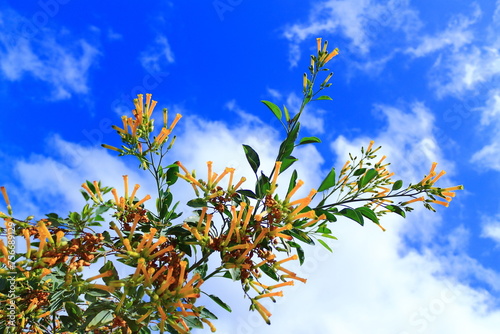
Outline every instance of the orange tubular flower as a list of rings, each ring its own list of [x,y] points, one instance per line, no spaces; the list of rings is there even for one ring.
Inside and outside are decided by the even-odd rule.
[[[338,49],[337,47],[336,49],[335,49],[327,55],[323,62],[323,64],[326,64],[328,62],[334,57],[339,54]]]
[[[128,175],[123,175],[124,185],[125,199],[128,200]]]
[[[261,298],[283,297],[283,293],[282,291],[278,291],[276,292],[272,292],[259,295],[254,298],[254,300],[263,299]]]
[[[265,307],[256,300],[252,299],[252,302],[255,308],[259,313],[267,324],[269,325],[270,323],[269,317],[272,315]]]
[[[8,207],[10,207],[10,201],[6,191],[6,188],[4,186],[0,186],[0,192],[2,193],[4,200]]]
[[[140,323],[148,317],[148,316],[155,310],[151,309],[146,312],[146,313],[136,320],[136,323]]]
[[[151,197],[149,194],[147,195],[142,199],[133,205],[134,208],[137,208],[145,202],[150,199],[151,199]]]
[[[25,229],[22,230],[22,232],[26,242],[26,247],[27,251],[26,254],[26,258],[30,258],[31,256],[31,243],[29,230],[25,228]]]
[[[449,191],[462,190],[464,189],[463,185],[459,185],[457,186],[445,188],[441,189],[444,191]]]
[[[115,288],[113,287],[108,286],[100,284],[89,284],[89,287],[96,289],[107,291],[111,293],[115,291]]]
[[[83,188],[84,188],[91,197],[92,199],[95,203],[99,203],[99,200],[96,198],[94,194],[87,185],[88,184],[84,183],[80,186]]]
[[[293,260],[297,260],[298,258],[299,257],[295,254],[292,256],[287,258],[276,262],[275,265],[279,265],[286,262]]]
[[[242,183],[243,183],[247,180],[246,179],[245,177],[241,177],[240,181],[236,184],[233,188],[234,191],[240,187]]]
[[[114,273],[110,270],[109,270],[105,272],[95,276],[91,277],[85,280],[88,282],[90,282],[92,281],[100,278],[112,276],[113,274]]]
[[[169,128],[170,131],[174,130],[173,129],[181,118],[182,118],[182,115],[180,114],[176,114],[176,116],[174,120],[171,124]]]
[[[298,180],[295,186],[288,194],[285,199],[287,201],[291,200],[290,199],[295,193],[304,183],[302,180]]]
[[[0,249],[4,257],[0,258],[0,262],[2,262],[8,266],[8,268],[10,263],[9,258],[9,254],[7,248],[3,242],[2,238],[1,240],[0,238]]]
[[[447,202],[437,200],[434,200],[431,202],[437,204],[447,207],[449,206],[449,203]]]
[[[276,161],[274,169],[274,172],[273,177],[271,182],[271,186],[268,193],[273,194],[276,188],[276,185],[277,179],[279,175],[282,163],[281,161]]]
[[[430,181],[430,184],[433,184],[439,180],[442,176],[446,174],[446,173],[443,169],[437,176]]]
[[[374,143],[373,139],[372,141],[370,141],[368,146],[365,152],[370,152],[371,149]]]
[[[47,316],[51,314],[51,311],[47,311],[37,316],[37,318],[42,318]]]
[[[423,196],[421,197],[415,198],[413,199],[402,203],[401,205],[405,205],[413,203],[419,201],[423,201],[426,199]]]
[[[211,332],[216,332],[216,328],[208,319],[204,318],[202,318],[201,321],[207,324],[210,328]]]
[[[208,237],[210,229],[211,223],[213,216],[213,214],[208,214],[207,216],[206,223],[204,231],[204,237]]]

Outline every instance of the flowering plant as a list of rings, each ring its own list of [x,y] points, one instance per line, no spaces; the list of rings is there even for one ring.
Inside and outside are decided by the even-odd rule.
[[[6,225],[1,231],[7,235],[7,243],[0,239],[0,315],[3,320],[0,329],[7,333],[148,333],[155,331],[174,333],[189,333],[192,329],[207,326],[214,332],[216,315],[202,305],[200,298],[203,294],[228,311],[232,309],[218,297],[204,289],[204,282],[215,277],[227,278],[240,283],[251,310],[259,312],[265,322],[270,323],[270,313],[262,302],[283,296],[283,289],[296,283],[306,283],[306,279],[286,268],[289,261],[305,262],[305,254],[301,245],[318,243],[330,250],[324,239],[335,239],[328,224],[344,217],[363,225],[365,221],[371,221],[384,230],[380,223],[381,216],[394,213],[404,217],[415,202],[422,202],[425,207],[434,211],[433,204],[447,206],[461,186],[442,188],[435,185],[445,172],[435,173],[436,163],[432,164],[429,173],[418,183],[404,188],[401,180],[393,180],[384,156],[379,159],[373,141],[362,149],[360,158],[351,156],[338,173],[333,167],[316,190],[312,189],[306,197],[297,198],[297,192],[304,184],[295,170],[287,180],[282,173],[298,161],[293,155],[296,146],[322,142],[316,137],[300,137],[301,117],[307,104],[313,101],[332,99],[319,93],[330,86],[331,73],[327,74],[317,89],[317,82],[327,63],[338,54],[338,50],[327,51],[327,43],[317,39],[317,55],[311,56],[309,72],[303,75],[303,100],[300,108],[293,116],[286,107],[281,108],[269,101],[262,101],[283,125],[285,137],[278,150],[273,170],[265,172],[261,169],[259,155],[251,146],[243,145],[247,160],[256,177],[255,185],[248,185],[247,178],[235,179],[235,169],[229,167],[219,172],[214,171],[212,161],[207,162],[208,178],[199,180],[182,162],[162,163],[175,141],[171,135],[181,118],[179,113],[169,125],[167,109],[163,110],[163,124],[159,132],[155,132],[153,113],[157,102],[152,100],[151,94],[138,95],[131,117],[122,116],[122,127],[113,126],[124,144],[119,148],[103,144],[105,148],[138,158],[141,169],[149,171],[156,182],[156,208],[150,209],[145,206],[152,197],[136,198],[139,184],[130,189],[128,176],[124,175],[124,193],[120,195],[115,188],[106,187],[97,181],[82,183],[82,194],[88,202],[80,212],[72,212],[65,218],[52,213],[39,220],[15,218],[5,187],[0,187],[7,206],[7,213],[0,213]],[[182,220],[171,188],[176,182],[184,182],[192,188],[194,195],[186,204],[193,209],[196,218]],[[11,255],[13,239],[17,236],[25,240],[25,250]],[[98,274],[88,278],[83,268],[100,266]],[[106,222],[102,215],[109,210],[112,214],[112,221]],[[209,261],[219,255],[220,261]]]

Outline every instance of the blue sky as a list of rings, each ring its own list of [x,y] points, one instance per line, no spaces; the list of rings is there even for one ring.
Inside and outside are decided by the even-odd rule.
[[[315,51],[316,37],[322,37],[341,50],[329,67],[335,72],[329,94],[334,100],[315,103],[305,112],[303,134],[322,137],[323,144],[301,150],[299,172],[310,188],[317,187],[331,166],[341,167],[349,152],[356,152],[371,139],[382,146],[398,176],[409,181],[418,181],[435,161],[448,172],[442,184],[464,184],[466,189],[436,215],[419,209],[406,220],[390,217],[383,225],[389,230],[383,234],[376,226],[361,227],[347,220],[332,227],[340,241],[333,242],[334,254],[311,248],[310,265],[298,270],[309,279],[306,285],[289,289],[273,309],[271,328],[248,313],[238,286],[221,286],[221,281],[210,283],[214,293],[223,287],[222,296],[234,305],[234,313],[216,312],[222,317],[216,324],[220,333],[374,333],[393,334],[474,332],[497,333],[500,326],[500,214],[498,193],[500,165],[500,1],[378,1],[366,0],[286,1],[262,2],[219,0],[200,3],[159,1],[125,2],[118,5],[94,1],[42,0],[37,2],[3,1],[0,5],[0,171],[0,184],[7,186],[15,212],[22,215],[75,211],[83,204],[78,188],[86,180],[102,180],[103,184],[121,186],[121,175],[129,174],[132,182],[142,184],[143,195],[154,188],[146,174],[136,170],[135,160],[121,159],[99,147],[101,143],[118,144],[116,134],[109,128],[132,108],[131,99],[138,93],[152,93],[160,107],[184,114],[178,128],[179,138],[170,161],[180,160],[191,169],[205,170],[205,162],[212,159],[221,170],[226,166],[236,167],[243,174],[248,171],[240,144],[249,144],[259,152],[264,167],[271,167],[282,134],[278,123],[260,100],[271,100],[294,111],[300,102],[302,74],[309,64],[309,55]]]

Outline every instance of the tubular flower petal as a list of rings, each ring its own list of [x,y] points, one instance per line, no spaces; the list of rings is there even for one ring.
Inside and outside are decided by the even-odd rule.
[[[147,195],[142,199],[138,202],[134,204],[134,208],[137,208],[138,207],[148,200],[152,198],[151,197],[149,194]]]
[[[298,180],[294,188],[290,191],[286,197],[285,201],[289,201],[290,199],[295,193],[304,183],[302,180]]]
[[[276,262],[276,263],[274,264],[279,265],[286,262],[293,260],[297,260],[298,258],[299,257],[295,254],[292,256],[287,258]]]
[[[462,190],[464,189],[463,185],[457,185],[459,186],[450,187],[442,189],[444,191],[449,191]]]
[[[252,302],[255,308],[259,313],[267,324],[269,325],[270,323],[269,317],[272,315],[265,307],[256,300],[252,299]]]
[[[449,203],[447,202],[437,200],[434,200],[431,202],[437,204],[447,207],[449,206]]]
[[[169,129],[170,129],[171,132],[173,129],[181,118],[182,118],[182,115],[180,114],[176,114],[176,117],[175,117],[173,122],[171,124]]]
[[[89,284],[89,287],[96,289],[107,291],[111,293],[115,291],[115,288],[113,287],[108,286],[100,284]]]
[[[432,179],[430,183],[433,184],[439,180],[442,176],[446,174],[446,173],[443,169],[436,177]]]
[[[421,197],[415,198],[413,199],[402,203],[401,205],[405,205],[419,201],[423,201],[426,199],[423,196]]]
[[[318,53],[322,50],[321,49],[322,38],[316,38],[317,46],[317,51]]]
[[[271,194],[273,194],[276,188],[276,185],[277,179],[279,175],[282,163],[281,161],[276,161],[274,169],[274,172],[273,177],[271,182],[271,186],[269,192]]]
[[[216,328],[208,319],[204,318],[202,318],[201,321],[207,324],[210,328],[211,332],[216,332]]]
[[[370,152],[371,149],[374,143],[373,139],[371,142],[370,140],[368,147],[366,148],[366,152]]]
[[[253,299],[256,300],[264,298],[279,297],[283,297],[283,292],[281,291],[276,291],[278,292],[273,292],[262,294],[258,296],[257,296]]]
[[[336,49],[335,49],[327,55],[325,59],[324,60],[324,64],[326,64],[328,62],[334,57],[339,54],[338,49],[337,47]]]
[[[204,237],[208,237],[208,236],[210,229],[212,219],[213,215],[214,214],[208,214],[207,216],[205,228],[204,233]]]
[[[99,203],[99,201],[95,196],[94,194],[90,189],[87,184],[85,184],[85,183],[81,185],[87,192],[91,197],[92,199],[95,203]]]
[[[148,316],[155,310],[151,309],[146,312],[146,313],[136,320],[136,323],[140,323],[148,317]]]
[[[109,270],[105,272],[95,276],[91,277],[85,280],[88,282],[90,282],[97,279],[105,277],[109,277],[113,275],[113,272],[110,270]]]
[[[113,146],[105,144],[101,144],[102,147],[115,151],[120,152],[121,154],[122,150]]]

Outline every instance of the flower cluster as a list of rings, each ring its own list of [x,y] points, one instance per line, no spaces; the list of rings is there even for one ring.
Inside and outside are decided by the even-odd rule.
[[[119,148],[103,144],[105,148],[138,158],[142,169],[149,170],[155,181],[157,193],[154,205],[145,204],[154,196],[137,197],[140,185],[130,188],[128,175],[123,176],[123,195],[114,188],[104,187],[97,181],[83,183],[81,193],[87,201],[81,212],[71,212],[66,219],[52,213],[34,222],[32,216],[22,220],[13,218],[11,203],[4,186],[0,190],[7,206],[7,214],[0,212],[0,216],[19,240],[25,240],[25,250],[12,256],[6,243],[0,239],[0,279],[5,280],[12,276],[15,283],[7,291],[6,284],[0,284],[0,318],[6,318],[13,307],[16,314],[14,332],[67,334],[72,333],[138,333],[156,331],[187,334],[194,328],[209,327],[213,333],[216,329],[210,320],[218,318],[204,306],[198,305],[202,292],[225,309],[231,310],[220,298],[206,292],[204,282],[214,277],[228,278],[239,282],[250,301],[250,309],[258,312],[269,325],[271,313],[262,303],[283,296],[283,288],[307,280],[288,268],[292,261],[305,262],[305,253],[300,244],[320,244],[331,251],[324,238],[335,239],[328,224],[340,218],[348,218],[362,225],[367,219],[380,226],[379,217],[392,212],[403,216],[412,209],[409,205],[419,201],[432,211],[432,204],[447,206],[462,186],[441,188],[434,185],[446,172],[435,173],[437,164],[433,163],[429,173],[418,183],[404,188],[401,180],[393,181],[384,156],[379,160],[372,140],[359,159],[351,155],[338,174],[333,167],[318,187],[309,191],[305,197],[297,198],[304,184],[295,170],[286,182],[283,172],[298,160],[292,155],[296,146],[322,142],[318,137],[305,137],[299,140],[300,119],[306,105],[313,100],[329,100],[328,96],[316,94],[331,85],[332,72],[328,74],[316,91],[315,84],[325,67],[338,53],[338,49],[327,51],[328,43],[317,38],[317,54],[311,57],[310,73],[303,76],[303,102],[294,115],[269,101],[262,101],[280,121],[286,133],[270,173],[261,167],[259,155],[249,145],[242,145],[246,157],[256,177],[254,188],[242,189],[248,183],[245,176],[235,180],[235,169],[227,167],[220,173],[214,172],[212,161],[207,161],[207,179],[199,179],[180,162],[164,165],[163,160],[175,141],[169,138],[181,117],[178,113],[169,126],[167,109],[163,109],[163,125],[154,137],[154,113],[157,103],[150,94],[139,94],[131,117],[122,116],[122,127],[114,126],[124,144]],[[187,202],[187,206],[194,208],[195,218],[180,219],[172,187],[179,179],[188,181],[196,196]],[[97,274],[87,275],[87,268],[100,262],[104,262]],[[0,331],[9,331],[2,321]],[[109,210],[113,211],[110,216],[102,216]],[[216,253],[221,262],[212,259]],[[287,184],[288,188],[279,188],[280,184]],[[121,262],[119,270],[114,265]]]
[[[119,148],[105,144],[101,144],[105,148],[116,151],[123,155],[125,154],[136,155],[141,159],[149,152],[156,152],[168,140],[169,136],[183,115],[177,114],[169,127],[168,124],[168,113],[167,109],[163,109],[163,125],[159,133],[151,141],[150,136],[154,129],[154,120],[152,117],[157,101],[151,99],[152,94],[146,94],[146,100],[145,104],[143,94],[138,94],[138,98],[134,100],[135,109],[131,111],[134,117],[122,116],[123,128],[114,125],[111,127],[117,131],[125,145]],[[170,145],[172,147],[173,141]]]
[[[302,228],[308,227],[325,218],[324,215],[317,216],[314,210],[307,208],[316,192],[314,189],[304,198],[292,200],[293,196],[304,183],[300,179],[283,201],[273,194],[277,186],[277,179],[282,162],[276,162],[275,173],[260,210],[255,206],[239,199],[237,191],[245,179],[243,178],[235,185],[233,185],[234,168],[226,168],[224,172],[219,175],[212,171],[212,162],[208,161],[208,180],[195,179],[194,172],[190,173],[180,162],[176,162],[185,173],[178,175],[192,185],[198,196],[202,190],[207,205],[200,209],[198,222],[184,222],[183,227],[193,235],[193,244],[197,244],[206,250],[220,252],[222,261],[221,269],[236,271],[245,291],[252,287],[259,295],[251,297],[252,307],[260,313],[268,323],[270,314],[258,300],[267,297],[273,298],[284,295],[282,291],[270,291],[284,286],[293,285],[293,279],[306,283],[306,279],[299,277],[293,272],[283,267],[283,263],[298,259],[297,254],[278,261],[276,254],[278,250],[274,246],[282,240],[290,241],[294,238],[286,232],[298,225]],[[213,219],[216,212],[225,213],[229,217],[224,222],[223,229],[217,234],[218,229],[213,228]],[[262,276],[262,271],[282,281],[282,283],[269,286],[260,283]],[[224,189],[218,185],[227,175],[229,179],[228,186]]]

